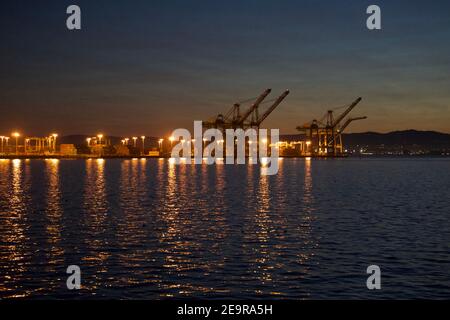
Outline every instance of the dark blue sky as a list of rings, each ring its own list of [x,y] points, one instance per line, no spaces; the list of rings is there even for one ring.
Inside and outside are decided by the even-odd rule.
[[[266,88],[273,88],[274,97],[289,88],[292,93],[266,122],[266,126],[280,128],[283,133],[294,133],[296,126],[321,116],[329,108],[346,105],[359,96],[365,98],[353,115],[367,115],[370,119],[353,125],[349,131],[385,131],[414,128],[450,132],[450,1],[317,1],[205,1],[145,1],[107,0],[71,1],[59,0],[24,1],[16,0],[1,4],[0,134],[8,134],[14,128],[28,134],[46,134],[55,130],[63,134],[103,132],[116,135],[165,134],[177,127],[191,128],[193,120],[206,119],[226,111],[234,102],[256,96]],[[82,9],[82,30],[74,33],[65,28],[66,6],[77,3]],[[366,27],[366,7],[377,3],[382,9],[382,31],[369,31]]]

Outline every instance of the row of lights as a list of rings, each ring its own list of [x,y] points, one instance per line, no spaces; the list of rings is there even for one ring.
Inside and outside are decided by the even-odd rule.
[[[4,141],[6,141],[6,146],[8,146],[9,141],[10,137],[6,136],[0,136],[1,142],[1,151],[3,154],[4,145]],[[10,135],[15,138],[16,142],[15,146],[16,148],[16,155],[18,152],[18,140],[21,135],[19,132],[14,132]],[[47,138],[48,139],[53,139],[54,146],[56,146],[56,139],[58,136],[58,134],[54,133]],[[25,143],[27,143],[31,140],[26,138],[25,141]]]
[[[263,139],[260,141],[264,144],[267,144],[268,140],[267,139]],[[172,143],[175,139],[174,137],[170,137],[169,140]],[[217,142],[220,144],[225,142],[225,140],[218,140]],[[187,140],[183,139],[179,141],[182,143],[185,143],[186,141]],[[209,140],[203,137],[203,142],[205,142]],[[191,139],[192,142],[194,143],[196,141],[195,139]],[[254,142],[250,140],[248,143],[251,144]],[[164,139],[160,139],[160,142],[164,141],[162,140]]]
[[[99,142],[100,145],[101,143],[101,142],[104,136],[103,134],[99,134],[95,137],[91,138],[86,138],[87,144],[89,146],[90,146],[91,140],[97,138],[98,138]]]

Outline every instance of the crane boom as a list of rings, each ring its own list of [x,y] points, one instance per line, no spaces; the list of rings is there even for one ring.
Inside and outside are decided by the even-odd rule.
[[[253,104],[240,118],[237,123],[238,125],[242,125],[243,123],[252,113],[271,92],[271,89],[266,89],[257,99]]]
[[[367,116],[361,116],[363,117],[359,117],[351,118],[347,119],[345,123],[342,125],[338,131],[340,132],[338,133],[342,133],[347,127],[350,123],[354,121],[367,119]]]
[[[354,101],[334,122],[333,125],[333,127],[336,127],[348,114],[362,99],[360,96],[359,98]]]
[[[282,95],[278,97],[276,101],[272,104],[264,114],[257,120],[256,125],[259,126],[274,110],[286,97],[289,93],[291,91],[287,90],[282,94]]]

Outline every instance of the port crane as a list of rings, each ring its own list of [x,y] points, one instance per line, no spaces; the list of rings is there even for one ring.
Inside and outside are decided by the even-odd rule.
[[[357,105],[361,102],[362,98],[360,97],[344,108],[347,108],[334,120],[334,110],[328,110],[324,117],[320,120],[315,119],[309,123],[307,123],[302,126],[297,127],[297,130],[305,134],[307,138],[311,141],[311,151],[312,155],[321,156],[330,156],[328,155],[338,156],[343,154],[342,133],[348,126],[353,121],[366,119],[367,117],[348,118],[345,123],[341,126],[341,123]],[[326,117],[326,124],[324,122]]]
[[[245,111],[243,115],[241,115],[241,104],[249,101],[254,99],[251,99],[233,104],[233,106],[225,115],[219,114],[214,120],[203,121],[203,127],[208,128],[227,129],[232,128],[234,129],[242,126],[245,120],[253,113],[254,109],[258,107],[261,103],[270,93],[272,89],[266,89],[260,96],[256,98],[255,102],[251,105],[249,109]]]
[[[255,127],[259,129],[262,123],[277,107],[287,96],[290,92],[289,90],[285,90],[282,95],[280,95],[270,107],[259,117],[258,109],[256,107],[255,112],[255,116],[256,120],[252,121],[250,124],[251,127]]]
[[[220,114],[213,120],[204,121],[203,124],[204,128],[215,128],[223,130],[228,129],[235,129],[240,128],[244,129],[253,128],[259,128],[262,123],[278,106],[286,97],[290,93],[287,89],[282,95],[275,99],[272,105],[260,116],[259,113],[259,108],[268,95],[271,93],[272,89],[267,89],[259,96],[258,96],[251,106],[241,114],[241,104],[248,101],[239,102],[234,104],[232,108],[225,115]],[[266,102],[272,102],[271,100]]]

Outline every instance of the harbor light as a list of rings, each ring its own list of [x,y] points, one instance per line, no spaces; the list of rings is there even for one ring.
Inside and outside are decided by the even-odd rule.
[[[58,134],[57,133],[52,133],[54,134],[51,134],[52,139],[53,137],[53,151],[56,151],[56,139],[58,136]]]
[[[141,136],[142,142],[142,154],[146,153],[145,152],[145,139],[146,137],[145,136]]]
[[[4,151],[4,141],[6,137],[4,136],[0,136],[1,142],[1,150],[0,152],[3,153]]]
[[[16,141],[16,154],[18,154],[18,138],[20,137],[20,133],[16,132],[14,132],[13,131],[12,136],[15,137]]]

